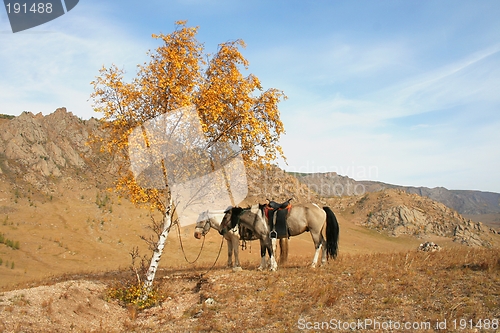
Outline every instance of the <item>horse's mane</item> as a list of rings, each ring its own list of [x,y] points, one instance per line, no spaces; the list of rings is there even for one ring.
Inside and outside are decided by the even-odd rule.
[[[233,207],[231,213],[231,224],[230,229],[231,229],[235,228],[238,224],[240,214],[242,213],[244,209],[240,207]]]

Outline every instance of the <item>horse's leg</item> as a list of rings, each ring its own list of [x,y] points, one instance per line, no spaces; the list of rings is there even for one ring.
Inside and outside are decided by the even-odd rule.
[[[235,261],[234,268],[238,268],[240,267],[239,256],[239,237],[238,235],[234,235],[233,240],[234,243],[233,248],[235,259]]]
[[[277,238],[271,238],[271,242],[272,250],[273,258],[276,253],[277,247]],[[269,253],[270,266],[271,264],[272,266],[271,259],[271,253]]]
[[[327,260],[327,251],[326,240],[325,240],[322,235],[321,239],[322,241],[322,255],[321,264],[324,265],[326,264]]]
[[[282,265],[286,263],[287,262],[288,252],[288,238],[285,237],[280,239],[280,259],[279,264]]]
[[[277,263],[275,259],[274,252],[275,254],[274,250],[276,246],[276,238],[273,238],[272,242],[271,240],[271,246],[268,246],[267,248],[269,253],[270,259],[270,270],[272,271],[276,271],[277,269]]]
[[[233,245],[233,239],[230,235],[226,240],[227,240],[228,254],[227,268],[228,267],[232,267],[232,263]]]
[[[319,257],[320,251],[321,253],[322,244],[320,243],[316,248],[312,264],[311,263],[311,267],[315,268]]]
[[[316,267],[319,256],[322,251],[320,250],[324,247],[323,244],[324,242],[323,237],[320,230],[320,232],[317,234],[313,234],[315,233],[311,232],[311,236],[315,246],[315,253],[312,264],[311,265],[312,268]]]
[[[266,257],[265,259],[267,247],[262,240],[260,240],[261,254],[261,263],[259,267],[258,266],[258,270],[263,270],[265,269],[267,265],[266,264]]]

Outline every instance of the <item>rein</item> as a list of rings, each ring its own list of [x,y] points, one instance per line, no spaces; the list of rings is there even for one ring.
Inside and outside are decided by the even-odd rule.
[[[222,249],[223,245],[224,237],[221,237],[221,243],[218,254],[214,262],[210,268],[205,272],[199,275],[202,276],[207,273],[214,268],[220,256]]]
[[[180,244],[181,249],[183,253],[184,259],[190,264],[194,264],[199,258],[204,247],[205,240],[205,236],[203,233],[203,239],[202,244],[200,248],[200,250],[197,256],[193,261],[189,261],[186,255],[183,244],[181,236],[180,227],[179,223],[177,221],[176,225],[177,225],[178,236]]]
[[[205,226],[203,229],[204,232],[202,233],[203,239],[201,247],[199,252],[195,259],[193,261],[189,261],[186,255],[182,240],[181,234],[180,231],[180,225],[177,221],[177,226],[178,236],[180,244],[181,249],[183,253],[184,258],[188,264],[194,264],[200,257],[202,251],[204,247],[205,240],[205,236],[207,232],[209,231],[205,232]],[[214,262],[210,268],[205,272],[200,274],[201,277],[205,274],[207,273],[214,268],[220,256],[222,249],[223,245],[224,237],[221,237],[221,242],[219,250],[216,258]],[[209,221],[208,223],[206,224],[211,225]],[[210,228],[209,226],[208,231]]]

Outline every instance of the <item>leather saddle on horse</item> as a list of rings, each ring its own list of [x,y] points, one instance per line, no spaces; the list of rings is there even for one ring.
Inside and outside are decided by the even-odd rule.
[[[286,221],[288,216],[291,209],[291,203],[292,197],[286,201],[282,203],[278,203],[274,201],[269,200],[269,202],[264,208],[264,213],[266,216],[271,229],[270,236],[272,238],[280,238],[289,237],[288,229]]]
[[[282,203],[281,204],[274,201],[269,201],[268,206],[275,210],[279,209],[283,209],[288,208],[289,204],[290,206],[290,201],[293,199],[291,198],[286,201]]]

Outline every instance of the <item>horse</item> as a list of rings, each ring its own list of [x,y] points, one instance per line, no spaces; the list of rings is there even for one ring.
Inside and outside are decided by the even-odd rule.
[[[269,237],[270,232],[268,224],[264,220],[263,214],[258,205],[254,205],[246,209],[239,207],[229,207],[226,211],[220,226],[223,231],[232,229],[240,225],[242,225],[251,230],[255,236],[259,239],[261,250],[261,263],[257,270],[263,270],[267,267],[266,258],[266,250],[268,254],[270,262],[270,271],[277,271],[277,263],[274,254],[275,250],[274,241]]]
[[[338,250],[339,228],[338,222],[334,213],[329,207],[320,208],[317,204],[312,203],[301,204],[293,205],[287,218],[287,228],[289,236],[296,236],[301,234],[306,231],[310,232],[315,248],[315,252],[311,267],[316,267],[320,252],[322,253],[321,263],[325,264],[328,259],[337,257]],[[241,224],[251,229],[261,241],[261,264],[260,269],[265,268],[265,255],[267,250],[269,254],[271,263],[271,271],[276,269],[273,265],[274,256],[273,241],[275,238],[271,239],[270,229],[269,224],[266,220],[263,210],[266,205],[254,205],[248,208],[235,207],[228,210],[221,224],[222,229],[230,223],[231,227]]]
[[[221,229],[220,225],[226,211],[211,211],[207,210],[199,214],[196,225],[195,226],[194,237],[198,239],[207,234],[211,228],[216,230],[223,235],[227,242],[228,250],[228,256],[227,267],[232,267],[235,269],[241,268],[239,258],[239,240],[249,241],[258,239],[252,234],[251,230],[237,226],[229,230],[223,234],[223,230]],[[233,266],[233,252],[235,260]]]

